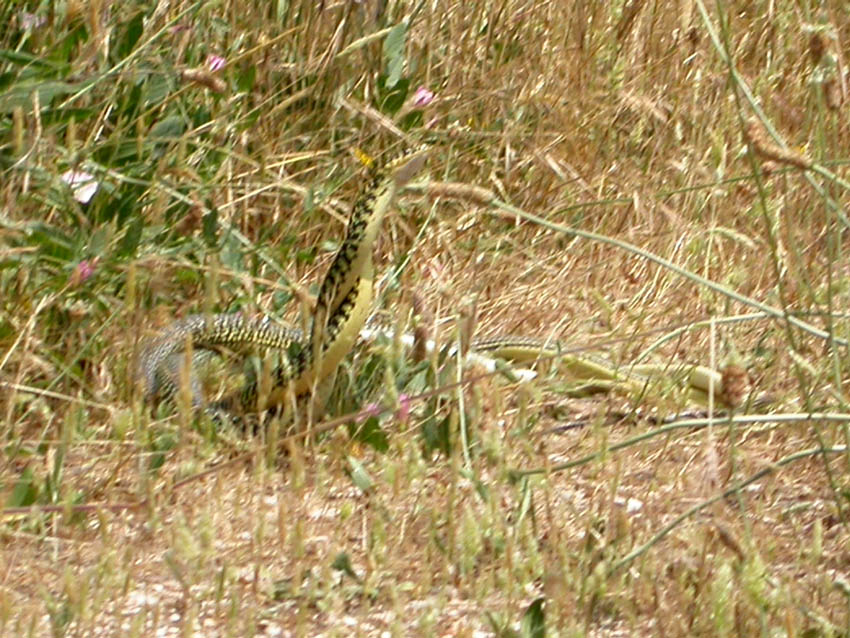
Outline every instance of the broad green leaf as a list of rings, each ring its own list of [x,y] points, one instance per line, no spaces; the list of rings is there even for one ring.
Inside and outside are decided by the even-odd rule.
[[[358,582],[361,580],[352,567],[349,555],[345,552],[341,552],[336,556],[331,565],[332,568],[342,572],[349,576]]]
[[[364,493],[370,493],[374,486],[374,482],[360,461],[350,455],[348,459],[350,467],[350,476],[355,485]]]
[[[72,93],[76,87],[70,83],[48,80],[50,81],[33,82],[29,81],[15,83],[5,92],[0,95],[0,113],[10,114],[16,107],[31,111],[34,105],[33,100],[34,93],[38,95],[39,110],[49,107],[54,98]]]
[[[144,218],[140,215],[136,215],[126,227],[126,230],[120,246],[119,253],[122,257],[130,257],[134,256],[141,240],[144,223]]]
[[[388,436],[380,426],[378,418],[373,416],[360,423],[350,426],[349,431],[352,438],[369,446],[379,452],[387,452],[389,445]]]
[[[185,130],[185,123],[183,117],[176,115],[171,115],[156,123],[151,129],[149,135],[152,138],[156,138],[170,141],[175,140],[181,136]]]
[[[36,502],[39,492],[38,488],[34,483],[33,473],[31,467],[26,467],[21,474],[13,490],[8,502],[8,507],[25,507],[31,505]]]
[[[529,606],[524,614],[520,624],[521,629],[520,633],[523,638],[544,638],[545,634],[545,616],[543,607],[545,599],[541,597],[533,601]]]
[[[383,53],[387,71],[386,85],[388,89],[393,89],[401,77],[404,64],[404,53],[407,31],[407,25],[403,22],[394,26],[387,35],[383,47]]]
[[[143,32],[144,20],[144,14],[139,12],[127,22],[116,46],[114,50],[117,60],[121,60],[127,57],[135,47]]]
[[[391,115],[395,115],[402,107],[406,101],[409,92],[410,82],[410,78],[401,78],[392,89],[387,86],[388,79],[384,76],[380,76],[377,83],[378,107],[381,112]]]

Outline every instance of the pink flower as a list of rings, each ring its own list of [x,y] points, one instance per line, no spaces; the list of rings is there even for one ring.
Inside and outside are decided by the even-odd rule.
[[[86,172],[69,170],[62,174],[59,178],[63,181],[71,188],[74,198],[79,202],[86,205],[93,197],[99,186],[94,176]]]
[[[401,393],[398,397],[398,407],[395,415],[400,423],[405,424],[408,422],[410,415],[411,401],[409,395],[405,393]]]
[[[381,408],[379,404],[374,402],[368,404],[359,414],[356,420],[358,423],[362,423],[370,418],[379,416],[381,412]]]
[[[226,65],[226,61],[223,57],[213,54],[208,55],[205,63],[207,67],[210,72],[216,72],[222,69]]]
[[[435,94],[424,86],[420,86],[416,91],[411,101],[411,106],[414,108],[423,108],[430,104],[435,99]]]
[[[80,285],[93,275],[95,271],[95,267],[97,259],[92,260],[81,260],[74,269],[70,277],[71,284],[75,287]]]

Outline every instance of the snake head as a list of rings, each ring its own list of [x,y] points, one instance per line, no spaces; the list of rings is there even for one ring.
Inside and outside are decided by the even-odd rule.
[[[421,146],[393,160],[386,168],[389,174],[391,174],[397,187],[401,187],[408,183],[423,167],[427,159],[430,147],[426,146]]]

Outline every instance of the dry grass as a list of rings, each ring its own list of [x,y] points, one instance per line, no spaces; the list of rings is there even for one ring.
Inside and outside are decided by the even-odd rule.
[[[67,6],[26,29],[23,6],[0,9],[5,24],[0,91],[0,283],[0,407],[3,443],[0,495],[8,506],[2,529],[0,629],[6,635],[306,636],[319,635],[542,635],[532,602],[541,599],[549,635],[848,636],[849,632],[846,420],[848,270],[845,172],[847,11],[835,2],[817,14],[803,3],[597,2],[448,2],[442,3],[296,2]],[[338,427],[306,443],[295,438],[269,460],[264,433],[245,439],[169,418],[153,419],[141,410],[128,373],[141,337],[167,319],[203,310],[265,312],[299,321],[297,297],[314,288],[328,264],[360,176],[354,148],[375,154],[426,136],[435,142],[428,178],[486,188],[521,211],[635,246],[739,295],[715,291],[621,247],[559,232],[481,202],[409,192],[384,228],[376,257],[381,273],[410,256],[410,263],[384,286],[378,315],[391,324],[406,323],[414,289],[434,317],[442,341],[450,340],[460,312],[475,297],[477,334],[555,335],[571,345],[604,346],[614,360],[627,362],[678,327],[694,325],[662,343],[655,356],[663,361],[746,366],[755,389],[773,396],[772,414],[816,412],[833,417],[673,429],[634,419],[611,426],[605,414],[637,406],[620,395],[566,400],[564,375],[551,369],[527,387],[482,374],[461,389],[418,384],[415,365],[364,345],[345,370],[351,386],[332,411],[342,415],[375,400],[390,407],[380,420],[389,448],[371,447]],[[832,335],[827,339],[761,315],[734,322],[723,319],[752,311],[739,296],[782,310]],[[95,173],[101,186],[90,205],[76,203],[58,177],[73,166]],[[378,77],[401,58],[407,103],[398,110],[388,105]],[[399,23],[411,15],[405,46],[395,58],[367,36]],[[452,450],[426,452],[422,431],[444,422]],[[661,388],[640,400],[642,410],[669,413],[678,399]],[[545,431],[578,414],[591,425],[556,436]],[[397,410],[397,392],[431,395],[414,402],[408,419]],[[437,95],[421,109],[409,101],[420,84]],[[224,70],[207,68],[210,53],[226,58]],[[389,359],[392,373],[369,367]]]

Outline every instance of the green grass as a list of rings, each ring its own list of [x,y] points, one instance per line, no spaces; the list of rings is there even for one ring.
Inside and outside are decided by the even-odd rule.
[[[848,537],[848,309],[845,44],[850,36],[847,9],[804,3],[543,3],[508,1],[436,3],[7,3],[0,8],[0,265],[0,498],[3,504],[0,633],[7,635],[496,635],[835,636],[850,636],[845,550]],[[581,395],[565,368],[544,366],[528,385],[474,368],[452,372],[437,355],[420,362],[389,338],[363,345],[345,362],[326,416],[307,438],[276,423],[251,436],[143,406],[132,373],[141,342],[174,319],[195,312],[245,312],[301,323],[343,232],[345,216],[362,180],[362,154],[377,158],[425,139],[435,147],[424,177],[402,195],[377,244],[378,322],[450,345],[459,333],[554,336],[574,347],[601,350],[623,366],[638,360],[746,369],[753,393],[770,395],[770,407],[741,406],[732,417],[671,426],[632,415],[670,415],[687,404],[679,387],[662,380],[638,394]],[[90,174],[98,189],[86,203],[62,179],[68,170]],[[554,435],[550,429],[581,417],[588,425]]]

